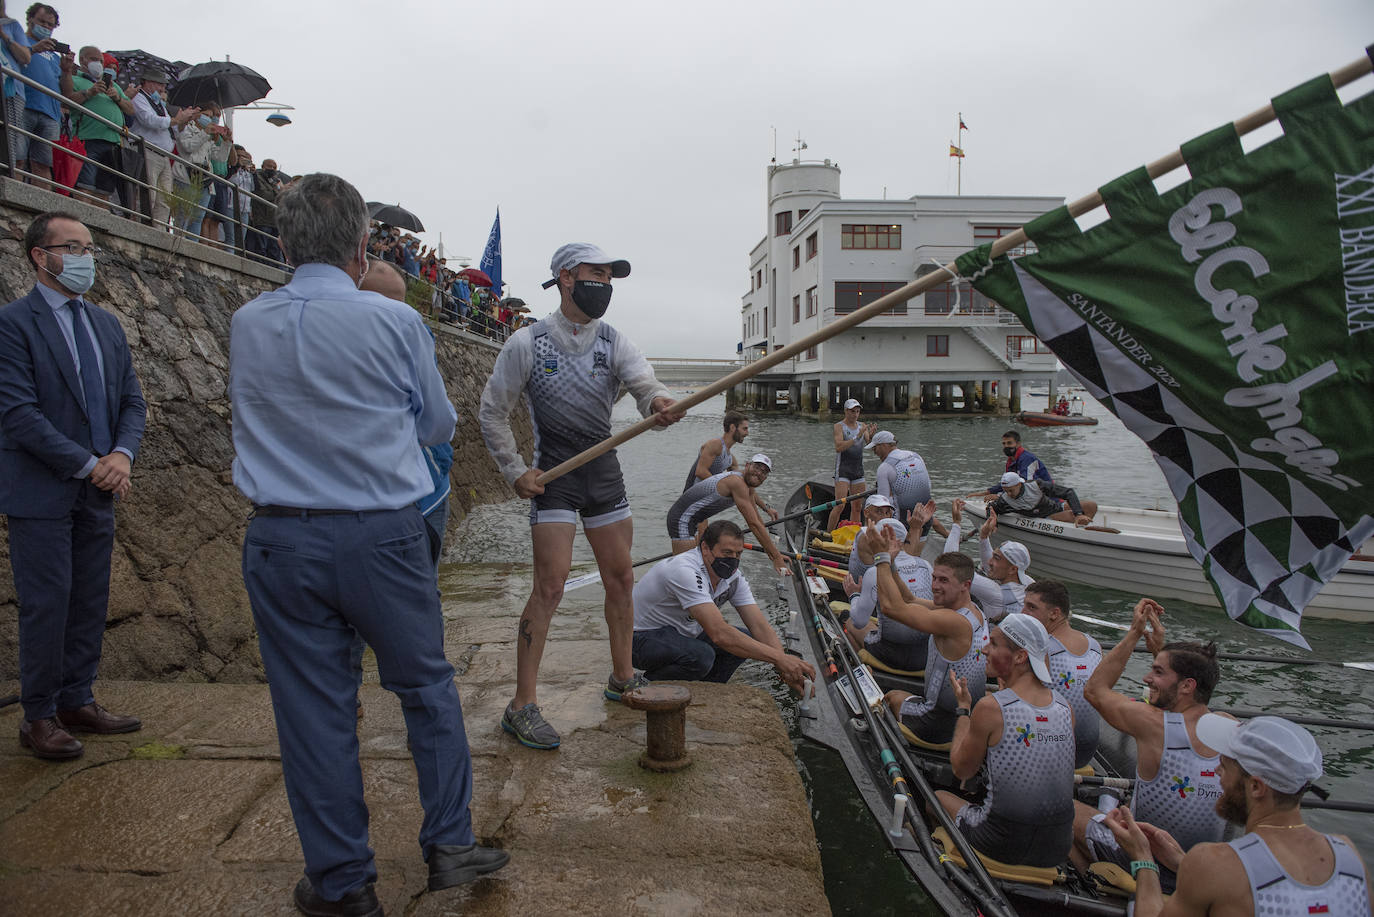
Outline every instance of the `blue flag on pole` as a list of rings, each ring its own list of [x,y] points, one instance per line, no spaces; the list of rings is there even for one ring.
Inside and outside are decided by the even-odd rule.
[[[479,267],[492,281],[492,294],[499,298],[503,296],[502,289],[502,256],[499,206],[487,243],[480,260]]]

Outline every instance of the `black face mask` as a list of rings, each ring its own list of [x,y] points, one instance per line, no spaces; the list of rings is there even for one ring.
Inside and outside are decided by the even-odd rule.
[[[590,318],[597,319],[604,315],[608,308],[612,293],[612,284],[594,281],[576,280],[571,295],[574,304],[585,314]]]
[[[1015,455],[1017,451],[1017,447],[1004,447],[1002,451],[1003,451],[1006,456],[1011,457]]]
[[[739,567],[740,559],[737,557],[717,557],[711,561],[711,569],[722,579],[726,579],[733,575]]]

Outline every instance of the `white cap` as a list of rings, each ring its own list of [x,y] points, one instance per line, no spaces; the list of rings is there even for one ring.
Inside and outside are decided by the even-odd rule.
[[[876,433],[868,445],[863,448],[870,450],[880,444],[894,444],[896,440],[894,433],[884,430]]]
[[[749,463],[754,463],[763,465],[771,471],[773,466],[771,461],[767,455],[759,452],[750,458]]]
[[[1030,585],[1035,581],[1028,575],[1027,570],[1030,564],[1030,556],[1027,548],[1019,542],[1007,541],[995,549],[995,553],[1000,553],[1006,561],[1012,564],[1018,569],[1018,579],[1022,585]]]
[[[895,529],[899,542],[905,542],[908,534],[906,527],[900,521],[895,518],[886,518],[881,520],[877,523],[878,529],[887,528]]]
[[[881,494],[874,494],[865,500],[865,507],[879,507],[894,508],[894,505],[889,498]]]
[[[1049,639],[1048,634],[1042,623],[1032,616],[1022,613],[1012,613],[1003,617],[997,626],[1013,643],[1028,652],[1030,665],[1037,678],[1047,685],[1051,684],[1051,676],[1046,660]]]
[[[1017,473],[1013,471],[1008,471],[1000,478],[1000,484],[1003,488],[1026,483],[1025,480]]]
[[[843,408],[846,410],[857,407],[861,407],[860,402],[856,399],[850,398],[844,402]]]
[[[630,264],[627,260],[614,258],[596,245],[588,243],[568,243],[557,249],[551,260],[552,279],[543,283],[542,287],[546,289],[555,285],[561,270],[573,270],[578,264],[610,265],[613,278],[623,278],[630,274]]]
[[[1196,725],[1197,736],[1200,741],[1220,754],[1234,759],[1251,775],[1257,777],[1280,793],[1296,793],[1323,775],[1322,755],[1312,735],[1305,729],[1283,718],[1272,716],[1261,716],[1242,722],[1209,712],[1200,717]]]

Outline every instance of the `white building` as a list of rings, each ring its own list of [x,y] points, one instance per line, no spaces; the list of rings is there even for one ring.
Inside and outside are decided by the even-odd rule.
[[[1064,202],[1058,197],[917,196],[900,200],[845,200],[840,197],[840,169],[830,162],[794,162],[768,167],[767,234],[750,253],[750,290],[743,297],[741,356],[748,361],[802,338],[843,315],[930,272],[977,245],[1006,234]],[[732,401],[746,406],[819,412],[838,411],[846,398],[857,398],[868,413],[919,413],[923,411],[1018,410],[1022,384],[1033,379],[1054,385],[1056,358],[1011,314],[967,286],[950,282],[822,343],[736,388]]]

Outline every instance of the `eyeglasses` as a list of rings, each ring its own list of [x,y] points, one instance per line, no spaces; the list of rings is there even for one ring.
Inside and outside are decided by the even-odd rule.
[[[59,250],[72,255],[90,255],[94,257],[100,257],[103,253],[102,249],[94,245],[89,245],[83,246],[78,243],[73,242],[71,243],[58,244],[39,247],[46,251]]]

